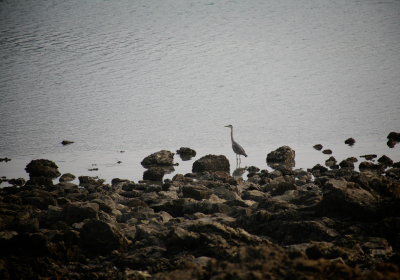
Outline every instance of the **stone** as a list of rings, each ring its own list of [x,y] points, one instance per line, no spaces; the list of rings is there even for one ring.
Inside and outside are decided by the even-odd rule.
[[[400,167],[394,167],[389,169],[385,171],[386,176],[388,176],[394,178],[398,180],[400,179]]]
[[[70,173],[66,173],[64,174],[59,178],[59,182],[68,182],[72,181],[76,179],[76,176]]]
[[[83,221],[86,219],[98,219],[99,206],[97,203],[77,202],[72,202],[65,205],[64,205],[63,209],[60,215],[60,219],[66,222],[70,225],[74,223],[78,223]]]
[[[322,150],[323,146],[321,144],[317,144],[313,146],[313,148],[319,151]]]
[[[24,178],[19,178],[15,179],[10,179],[8,182],[9,184],[19,186],[23,186],[26,182]]]
[[[153,167],[143,172],[143,180],[158,181],[162,181],[165,171],[163,168],[159,167]]]
[[[33,160],[27,165],[25,169],[27,173],[29,173],[30,178],[34,177],[45,176],[43,177],[55,178],[59,177],[61,174],[58,170],[58,166],[52,161],[45,159],[36,159],[38,160]]]
[[[144,166],[150,166],[154,165],[158,166],[167,165],[173,165],[174,163],[174,153],[172,153],[169,151],[165,150],[161,150],[161,151],[154,153],[148,156],[142,160],[141,164]]]
[[[190,160],[191,158],[196,156],[196,151],[192,149],[185,147],[181,147],[180,149],[175,152],[180,155],[181,159],[185,161]]]
[[[354,165],[353,163],[346,160],[344,160],[340,162],[339,165],[342,168],[347,169],[354,170]]]
[[[386,155],[382,155],[377,161],[382,164],[386,166],[386,167],[389,166],[393,166],[393,160],[391,159],[387,156]]]
[[[230,164],[228,159],[223,155],[206,155],[199,159],[194,162],[192,168],[192,172],[201,172],[208,171],[215,172],[217,171],[230,172]]]
[[[330,149],[326,149],[321,152],[324,154],[332,154],[332,150]]]
[[[387,137],[388,139],[392,139],[398,142],[400,142],[400,133],[394,132],[390,132],[388,136]]]
[[[347,144],[351,146],[355,144],[353,143],[357,142],[352,138],[349,138],[345,140],[345,144]]]
[[[211,194],[213,193],[212,190],[208,189],[207,187],[199,186],[193,186],[187,185],[189,186],[183,186],[182,189],[183,196],[187,198],[192,198],[198,200],[206,199],[210,198]]]
[[[290,163],[294,161],[295,157],[295,151],[290,148],[291,147],[285,146],[283,146],[271,152],[267,155],[266,161],[269,162],[285,162]]]
[[[92,219],[84,224],[80,231],[81,241],[81,246],[88,251],[93,254],[100,254],[105,255],[110,253],[115,250],[120,251],[120,252],[126,250],[128,246],[131,242],[113,225],[109,223],[98,220]]]

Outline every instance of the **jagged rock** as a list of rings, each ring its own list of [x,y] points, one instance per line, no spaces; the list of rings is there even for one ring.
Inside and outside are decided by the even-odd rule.
[[[180,155],[181,159],[185,161],[185,160],[189,160],[193,157],[196,156],[196,151],[192,149],[185,147],[181,147],[180,149],[175,152]]]
[[[319,151],[322,150],[323,146],[321,144],[317,144],[313,146],[313,148]]]
[[[92,219],[83,225],[82,229],[80,230],[81,240],[81,246],[88,251],[93,254],[107,254],[112,252],[113,250],[124,251],[131,242],[113,225],[99,220]]]
[[[385,166],[382,164],[376,164],[369,162],[363,161],[365,162],[361,162],[359,166],[359,170],[362,172],[367,171],[372,171],[378,174],[382,174],[384,172]]]
[[[372,160],[372,159],[377,157],[377,155],[375,154],[371,154],[367,155],[362,155],[359,157],[363,157],[367,160]]]
[[[344,160],[340,162],[339,165],[342,168],[347,169],[354,170],[354,165],[353,163],[346,160]]]
[[[154,153],[150,155],[143,159],[144,160],[140,163],[144,166],[150,166],[155,165],[159,166],[166,165],[173,165],[174,163],[174,153],[169,152],[171,151],[162,150],[161,151]]]
[[[15,179],[10,179],[8,182],[9,184],[19,186],[23,186],[26,182],[24,178],[19,178]]]
[[[295,157],[295,151],[290,148],[290,147],[287,146],[283,146],[271,152],[267,155],[267,162],[283,162],[290,163],[294,161]],[[291,166],[291,164],[288,165]]]
[[[40,209],[45,210],[47,209],[49,205],[57,206],[57,202],[49,192],[41,190],[34,190],[32,191],[25,191],[18,194],[18,196],[22,198],[24,204],[34,205],[35,206]]]
[[[25,169],[27,173],[29,173],[30,178],[34,177],[45,176],[43,177],[55,178],[59,177],[61,174],[58,170],[58,166],[53,162],[49,160],[45,159],[36,159],[38,160],[33,160],[27,165]]]
[[[194,162],[192,168],[192,172],[199,172],[210,171],[214,172],[219,171],[230,172],[230,164],[228,159],[223,155],[206,155],[199,159]]]
[[[159,167],[153,167],[143,172],[143,180],[158,181],[162,181],[165,171],[163,168]]]
[[[385,175],[386,173],[386,176],[392,177],[396,179],[400,179],[400,167],[394,167],[392,168],[391,168],[387,170],[386,169]]]
[[[385,165],[386,166],[392,166],[393,164],[393,160],[392,160],[388,157],[386,155],[382,155],[377,161],[380,163]]]
[[[329,167],[330,167],[336,164],[337,163],[336,159],[332,156],[330,157],[325,161],[325,165]]]

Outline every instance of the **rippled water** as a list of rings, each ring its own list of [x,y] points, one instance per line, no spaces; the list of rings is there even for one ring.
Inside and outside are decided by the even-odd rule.
[[[337,160],[369,153],[386,154],[395,161],[400,161],[399,145],[391,150],[386,145],[386,137],[390,131],[400,132],[400,1],[147,1],[4,1],[0,3],[0,157],[10,157],[13,161],[0,163],[0,176],[28,178],[23,169],[32,158],[47,158],[56,162],[62,173],[70,172],[76,175],[97,175],[108,180],[116,177],[140,180],[144,170],[139,163],[145,156],[162,149],[174,151],[182,147],[190,147],[198,152],[195,159],[186,163],[176,156],[176,173],[190,172],[192,161],[206,154],[224,154],[230,159],[233,172],[235,157],[230,146],[229,124],[233,124],[235,138],[245,149],[249,157],[242,160],[242,165],[266,168],[265,158],[268,153],[285,144],[296,150],[296,167],[308,168],[325,161],[327,156],[313,149],[313,145],[319,143],[332,150]],[[348,147],[343,141],[350,137],[356,138],[356,146]],[[59,143],[64,139],[76,142],[64,147]],[[94,163],[100,171],[87,171]]]

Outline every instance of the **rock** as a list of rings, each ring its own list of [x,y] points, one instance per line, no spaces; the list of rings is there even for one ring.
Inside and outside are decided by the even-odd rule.
[[[187,198],[192,198],[198,200],[207,199],[211,197],[212,191],[206,187],[198,186],[183,186],[182,189],[183,196]]]
[[[76,179],[76,176],[70,173],[66,173],[64,174],[59,178],[59,182],[68,182],[72,181]]]
[[[79,186],[86,187],[84,188],[89,188],[90,186],[97,187],[101,186],[105,181],[104,179],[100,179],[96,177],[86,176],[80,176],[78,177],[79,181]]]
[[[351,146],[355,144],[353,143],[357,142],[352,138],[347,138],[349,139],[345,140],[345,144],[347,144]]]
[[[16,179],[10,179],[8,182],[9,184],[19,186],[23,186],[26,182],[24,178],[20,178]]]
[[[61,214],[63,208],[57,206],[49,205],[47,209],[46,218],[46,222],[49,224],[53,224],[59,221]]]
[[[30,178],[34,177],[45,176],[43,177],[55,178],[59,177],[61,174],[58,170],[58,166],[53,162],[49,160],[45,159],[36,159],[38,160],[33,160],[27,165],[25,169],[27,173],[29,173]]]
[[[144,160],[140,163],[144,166],[150,166],[154,165],[158,166],[167,165],[173,165],[174,163],[174,153],[169,152],[171,151],[162,150],[161,151],[154,153],[150,155],[143,159]]]
[[[65,140],[64,140],[60,143],[63,145],[68,145],[76,142],[73,141]]]
[[[353,163],[346,160],[344,160],[340,162],[339,165],[342,168],[347,169],[354,170],[354,165]]]
[[[193,157],[196,156],[196,151],[186,147],[181,147],[180,149],[175,152],[180,155],[181,159],[185,161],[185,160],[189,160]]]
[[[397,143],[394,139],[390,138],[387,142],[387,146],[390,148],[394,148],[394,147]]]
[[[81,239],[81,246],[92,254],[100,254],[105,255],[110,253],[114,250],[122,251],[126,250],[128,246],[131,242],[113,225],[109,223],[103,221],[92,219],[83,225],[80,231]]]
[[[376,164],[369,162],[364,162],[366,161],[362,162],[361,162],[359,166],[359,170],[362,172],[369,171],[371,171],[378,174],[382,174],[384,172],[385,166],[382,164]]]
[[[332,150],[328,149],[326,149],[321,152],[324,154],[332,154]]]
[[[392,132],[391,131],[387,137],[388,139],[392,139],[398,142],[400,142],[400,133]]]
[[[330,167],[336,164],[337,163],[336,159],[332,156],[330,157],[325,161],[325,165],[329,167]]]
[[[385,172],[386,176],[388,176],[394,178],[398,180],[400,179],[400,167],[393,167],[395,168],[391,168],[385,171],[387,172]]]
[[[315,165],[311,170],[312,174],[313,173],[316,171],[320,173],[324,173],[328,171],[329,170],[325,167],[319,164]]]
[[[143,175],[143,180],[158,181],[162,181],[163,177],[165,173],[164,169],[160,167],[152,167],[145,171]]]
[[[392,166],[393,164],[393,160],[392,160],[388,157],[386,155],[382,155],[377,161],[382,164],[386,166]]]
[[[79,202],[70,202],[72,203],[68,203],[64,206],[62,211],[60,215],[60,219],[66,222],[70,225],[74,223],[78,223],[83,221],[86,219],[98,219],[99,205],[95,203]]]
[[[267,162],[284,162],[289,163],[294,162],[295,156],[295,151],[290,148],[291,147],[285,146],[283,146],[271,152],[267,155]],[[290,163],[289,166],[292,166]]]
[[[354,163],[359,161],[358,160],[358,159],[354,157],[350,157],[346,159],[346,161]]]
[[[214,172],[219,171],[230,172],[230,164],[228,159],[223,155],[206,155],[199,159],[194,162],[192,168],[192,172],[200,172],[209,171]]]
[[[317,144],[313,146],[313,148],[319,151],[322,150],[323,146],[321,144]]]
[[[41,190],[34,190],[32,191],[25,191],[18,194],[18,196],[22,198],[24,204],[27,204],[35,206],[40,209],[42,210],[46,210],[50,204],[51,205],[56,206],[57,202],[49,192]]]
[[[359,157],[363,157],[367,160],[372,160],[372,159],[377,157],[377,155],[375,154],[371,154],[367,155],[363,155]]]

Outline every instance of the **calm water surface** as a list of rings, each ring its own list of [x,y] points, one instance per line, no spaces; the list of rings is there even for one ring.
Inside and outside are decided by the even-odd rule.
[[[0,157],[13,158],[9,163],[0,162],[0,176],[29,178],[23,169],[32,159],[46,158],[57,162],[61,173],[98,176],[109,181],[116,177],[140,180],[145,169],[139,164],[144,157],[162,149],[174,151],[184,146],[197,150],[197,157],[190,161],[183,161],[175,155],[175,171],[164,178],[170,178],[176,173],[190,173],[193,161],[207,154],[225,154],[231,162],[231,173],[235,166],[235,156],[230,146],[230,131],[224,125],[233,124],[235,138],[250,156],[242,160],[242,166],[268,167],[265,161],[267,153],[286,144],[296,150],[296,168],[309,168],[329,157],[313,149],[313,145],[319,143],[333,151],[333,156],[339,161],[348,157],[372,153],[390,156],[395,162],[400,160],[400,143],[393,150],[386,146],[386,136],[392,131],[400,132],[400,1],[260,1],[88,1],[4,1],[0,3]],[[348,147],[343,141],[350,137],[357,139],[354,147]],[[73,140],[76,144],[61,146],[61,140]],[[87,171],[95,166],[99,171]]]

